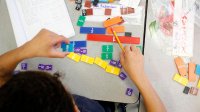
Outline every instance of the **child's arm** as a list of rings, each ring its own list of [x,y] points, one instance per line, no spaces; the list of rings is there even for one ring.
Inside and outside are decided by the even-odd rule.
[[[12,77],[12,73],[13,71],[20,62],[25,59],[36,57],[42,57],[59,58],[63,58],[68,54],[66,53],[57,51],[58,46],[59,48],[62,41],[69,43],[69,40],[66,38],[62,36],[60,36],[54,33],[44,29],[40,31],[33,39],[22,46],[6,53],[0,56],[0,87],[4,84]]]
[[[145,105],[148,112],[166,112],[165,106],[164,105],[159,97],[152,86],[147,77],[145,74],[144,69],[144,63],[143,56],[140,51],[139,49],[134,46],[126,46],[125,49],[125,53],[121,53],[121,63],[126,72],[128,73],[131,79],[136,85],[141,93],[144,99]]]

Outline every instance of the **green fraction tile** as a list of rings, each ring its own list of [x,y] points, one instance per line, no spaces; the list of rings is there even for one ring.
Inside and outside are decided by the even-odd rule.
[[[79,16],[79,18],[77,22],[77,26],[83,26],[85,22],[86,17],[84,16]]]
[[[135,46],[141,50],[142,53],[142,46]]]
[[[111,52],[112,54],[113,50],[113,45],[103,45],[102,48],[102,52]]]
[[[111,60],[113,58],[113,54],[111,53],[102,53],[101,56],[102,59],[105,60]]]

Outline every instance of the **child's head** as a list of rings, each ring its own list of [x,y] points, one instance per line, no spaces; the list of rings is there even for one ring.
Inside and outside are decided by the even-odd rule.
[[[0,112],[73,112],[74,110],[74,106],[73,99],[70,93],[66,91],[64,87],[57,77],[51,76],[49,73],[32,71],[27,71],[29,72],[21,72],[16,75],[15,75],[4,85],[0,88]]]

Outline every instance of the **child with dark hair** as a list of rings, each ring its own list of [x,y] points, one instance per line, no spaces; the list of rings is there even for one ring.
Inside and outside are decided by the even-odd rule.
[[[84,97],[78,96],[72,96],[64,87],[57,77],[45,72],[33,71],[20,72],[15,75],[12,74],[17,65],[18,64],[25,59],[37,57],[62,58],[66,57],[69,54],[65,52],[60,52],[55,49],[60,47],[61,42],[69,43],[68,39],[62,36],[60,36],[50,31],[43,29],[30,41],[26,43],[22,46],[6,53],[0,56],[0,112],[80,112],[112,112],[115,110],[107,110],[98,102]],[[144,71],[144,65],[143,57],[139,49],[133,45],[131,46],[125,46],[125,53],[121,53],[120,59],[122,65],[125,70],[129,75],[131,79],[136,85],[140,91],[144,99],[147,111],[152,112],[164,112],[166,111],[164,106],[158,95],[156,93],[150,83]]]

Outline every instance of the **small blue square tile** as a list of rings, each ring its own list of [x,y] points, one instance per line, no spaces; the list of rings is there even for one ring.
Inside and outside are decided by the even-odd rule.
[[[200,76],[200,65],[196,65],[196,74]]]

